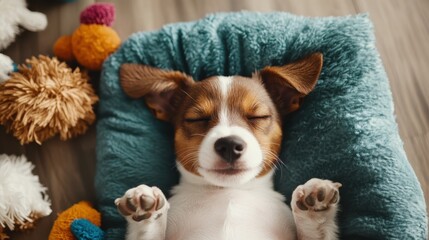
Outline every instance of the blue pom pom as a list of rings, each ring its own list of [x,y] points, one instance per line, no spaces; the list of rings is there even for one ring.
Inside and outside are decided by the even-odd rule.
[[[97,226],[92,223],[86,219],[77,219],[72,222],[72,223],[70,227],[73,234],[76,238],[78,240],[102,240],[104,235],[104,232]]]

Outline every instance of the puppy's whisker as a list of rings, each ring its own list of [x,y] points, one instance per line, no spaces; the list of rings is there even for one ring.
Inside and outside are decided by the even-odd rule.
[[[185,163],[195,159],[197,158],[191,154],[187,154],[185,155],[184,155],[179,158],[181,163]]]
[[[178,156],[182,154],[193,153],[197,152],[198,150],[198,148],[192,147],[186,147],[188,148],[181,149],[181,150],[176,152],[176,156],[177,154]]]
[[[198,161],[194,161],[192,165],[192,166],[194,169],[198,169],[200,167]]]
[[[286,166],[282,160],[278,157],[277,153],[276,153],[271,150],[266,148],[262,148],[261,150],[263,151],[267,158],[268,157],[272,158],[276,161],[271,161],[266,164],[266,168],[271,168],[277,171],[281,171],[280,172],[281,177],[283,174],[283,167],[285,167],[286,169]],[[282,167],[280,167],[281,165]]]
[[[186,165],[190,163],[191,162],[197,162],[197,156],[195,156],[194,152],[189,152],[187,153],[183,153],[179,155],[178,156],[179,161],[182,165]]]
[[[189,161],[188,159],[195,159],[196,157],[193,152],[188,152],[190,153],[183,154],[182,153],[179,157],[182,162]]]
[[[194,136],[200,136],[204,137],[207,135],[205,134],[192,134],[191,137]]]
[[[197,152],[197,149],[193,149],[189,148],[188,149],[184,149],[177,152],[177,155],[189,153],[193,153]]]
[[[197,102],[192,96],[185,91],[186,90],[181,89],[182,92],[184,93],[191,99],[195,102]]]
[[[192,166],[197,162],[195,158],[190,158],[186,159],[187,160],[181,162],[182,165],[187,166],[185,165],[190,165]]]

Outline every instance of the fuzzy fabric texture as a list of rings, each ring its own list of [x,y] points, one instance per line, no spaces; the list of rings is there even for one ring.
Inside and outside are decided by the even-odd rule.
[[[25,229],[31,227],[34,221],[41,217],[48,216],[51,212],[51,203],[46,193],[47,189],[40,184],[38,176],[32,174],[34,166],[31,162],[28,162],[25,156],[18,156],[2,154],[0,156],[0,230],[6,228],[13,231],[16,228]]]
[[[48,240],[59,240],[57,239],[65,240],[76,240],[73,230],[71,228],[71,224],[73,224],[75,220],[80,219],[85,219],[93,225],[93,227],[99,227],[101,224],[101,217],[99,212],[93,208],[89,202],[82,201],[76,204],[75,204],[58,215],[58,218],[56,219],[52,228]],[[83,227],[80,222],[75,223],[74,229],[80,233],[79,237],[80,236],[89,236],[92,234],[96,234],[93,236],[97,236],[96,232],[100,232],[100,230],[95,230],[91,227],[89,227],[85,222]]]
[[[27,9],[25,0],[1,0],[0,3],[0,50],[5,49],[11,43],[15,40],[15,36],[20,32],[19,26],[31,31],[40,31],[45,29],[47,25],[47,18],[44,14],[37,12],[32,12]]]
[[[285,13],[262,13],[240,12],[209,15],[200,21],[167,25],[158,31],[137,33],[131,36],[104,64],[100,89],[99,120],[97,126],[97,162],[96,189],[107,239],[124,239],[126,221],[117,211],[113,201],[128,189],[143,183],[160,187],[167,194],[173,185],[177,184],[179,176],[175,168],[172,126],[156,120],[141,100],[130,99],[122,91],[118,83],[118,70],[122,63],[140,63],[167,69],[183,71],[198,80],[215,75],[239,75],[250,76],[252,72],[268,65],[281,65],[294,61],[314,52],[323,52],[324,64],[320,78],[314,91],[305,99],[301,109],[285,119],[283,144],[280,157],[284,164],[280,164],[275,179],[276,190],[284,194],[289,205],[292,192],[297,186],[314,177],[330,179],[342,183],[340,209],[338,217],[341,239],[425,239],[427,235],[426,208],[421,187],[405,155],[393,114],[392,98],[387,77],[376,49],[372,25],[367,15],[340,17],[308,18]]]

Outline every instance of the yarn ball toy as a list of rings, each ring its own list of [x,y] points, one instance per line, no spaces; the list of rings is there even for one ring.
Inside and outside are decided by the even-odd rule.
[[[115,9],[113,4],[107,3],[97,3],[89,6],[83,11],[81,12],[80,17],[80,23],[83,24],[96,24],[100,25],[111,26],[113,23],[115,19]]]
[[[75,59],[72,49],[72,47],[71,36],[67,35],[59,37],[54,45],[54,55],[56,56],[63,61],[70,62],[74,61]]]
[[[8,79],[9,79],[9,74],[15,71],[17,71],[17,65],[15,64],[14,63],[11,58],[6,55],[0,53],[0,84]]]
[[[52,228],[48,239],[51,240],[74,240],[77,238],[78,240],[91,239],[91,240],[102,239],[104,233],[98,228],[101,224],[101,216],[99,212],[93,208],[90,203],[85,201],[81,201],[59,214],[58,218],[56,219]]]
[[[51,213],[50,201],[46,192],[47,189],[39,182],[38,176],[31,174],[35,166],[30,162],[28,162],[25,156],[18,156],[2,154],[0,156],[0,239],[6,239],[7,237],[3,230],[7,229],[12,231],[16,228],[23,230],[33,227],[34,221],[42,217],[47,216]]]
[[[33,12],[27,9],[25,0],[1,0],[0,3],[0,50],[5,49],[11,43],[14,41],[15,37],[20,31],[19,26],[31,31],[40,31],[45,29],[47,25],[47,16],[39,12]]]
[[[40,55],[38,58],[34,57],[26,60],[26,64],[19,65],[19,72],[12,73],[9,80],[0,85],[0,124],[5,126],[6,130],[10,132],[24,144],[35,141],[39,144],[57,134],[64,140],[83,133],[87,130],[88,126],[94,122],[95,116],[92,106],[99,100],[88,81],[88,77],[77,68],[74,71],[63,62],[58,61],[56,58],[51,58]]]
[[[61,36],[55,43],[53,49],[55,55],[61,60],[71,62],[69,61],[75,60],[84,67],[90,70],[99,71],[105,59],[119,47],[121,41],[117,33],[110,26],[112,25],[115,18],[115,9],[113,4],[107,3],[98,3],[88,6],[80,15],[80,26],[75,30],[71,36]]]
[[[88,220],[86,219],[76,219],[71,223],[70,227],[71,231],[77,240],[102,240],[104,236],[104,232],[100,229],[100,227],[94,224]]]

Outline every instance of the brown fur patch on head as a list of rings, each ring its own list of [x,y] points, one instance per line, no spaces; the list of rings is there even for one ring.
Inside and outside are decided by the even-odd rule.
[[[252,79],[241,77],[234,77],[228,97],[228,107],[229,115],[233,124],[246,128],[255,136],[260,146],[264,156],[263,163],[263,168],[258,177],[266,175],[273,167],[277,161],[282,137],[281,120],[279,115],[273,102],[261,83],[258,79]]]
[[[211,128],[215,126],[219,121],[217,114],[219,110],[219,104],[221,100],[220,91],[216,83],[215,78],[208,78],[195,84],[186,91],[174,120],[175,128],[175,145],[177,160],[188,171],[198,175],[198,156],[199,148],[205,136]]]

